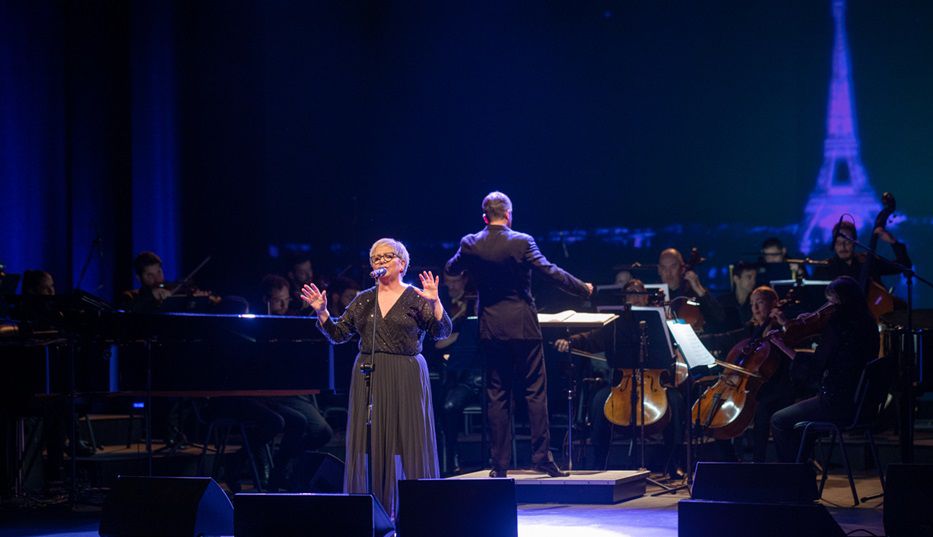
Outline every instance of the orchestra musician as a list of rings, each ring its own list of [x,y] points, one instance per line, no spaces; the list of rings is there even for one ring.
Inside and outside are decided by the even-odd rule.
[[[728,331],[743,327],[752,319],[752,308],[750,298],[752,292],[756,287],[756,279],[758,272],[758,266],[741,261],[734,264],[731,278],[733,286],[733,291],[720,295],[716,300],[722,305],[724,312],[724,320],[721,327],[722,331]]]
[[[397,513],[397,481],[403,479],[437,478],[439,474],[429,374],[422,352],[422,342],[425,334],[436,340],[447,337],[451,331],[451,322],[438,297],[438,279],[430,271],[419,274],[422,289],[403,283],[402,279],[410,264],[409,254],[402,242],[383,237],[370,248],[370,262],[377,285],[358,294],[340,317],[332,317],[327,308],[327,297],[313,283],[303,286],[302,297],[317,314],[319,330],[334,344],[343,343],[359,335],[359,352],[354,366],[350,389],[350,400],[347,425],[345,491],[351,493],[367,493],[366,428],[368,399],[366,378],[361,366],[372,363],[371,392],[373,403],[371,429],[371,465],[373,493],[394,519]]]
[[[865,295],[857,281],[848,275],[834,279],[827,287],[825,293],[829,304],[828,319],[821,333],[820,343],[814,355],[810,358],[826,364],[817,396],[800,401],[777,412],[772,416],[771,426],[780,462],[795,462],[800,440],[800,433],[794,428],[798,422],[811,420],[848,422],[853,418],[855,393],[864,365],[878,356],[879,336],[877,325],[869,310]],[[770,316],[787,329],[789,321],[777,309]],[[807,322],[821,317],[819,313],[799,315],[797,322]]]
[[[557,466],[549,449],[549,422],[547,406],[546,375],[541,332],[530,287],[533,270],[568,292],[586,299],[592,292],[592,284],[582,282],[546,259],[531,236],[511,230],[513,215],[511,200],[503,193],[494,190],[484,198],[482,205],[486,226],[482,231],[462,237],[458,250],[445,266],[448,273],[459,274],[468,269],[476,285],[480,304],[479,317],[480,342],[487,364],[487,394],[492,463],[491,477],[506,477],[511,455],[511,420],[512,390],[516,380],[520,381],[527,405],[531,432],[532,469],[555,477],[565,475]]]
[[[780,360],[779,366],[771,378],[765,382],[757,392],[753,433],[753,462],[765,462],[767,454],[767,443],[769,438],[771,418],[775,412],[794,403],[794,391],[790,373],[789,359],[775,349],[773,359]],[[751,293],[749,301],[753,317],[741,328],[718,334],[705,334],[699,337],[707,348],[725,357],[733,347],[745,339],[763,335],[779,327],[772,314],[776,315],[778,303],[778,294],[769,286],[760,286]],[[727,453],[727,458],[735,459],[734,449],[721,443],[720,448]]]
[[[305,301],[301,299],[303,286],[312,283],[315,275],[312,261],[308,253],[304,252],[296,252],[289,256],[288,261],[287,279],[290,285],[290,294],[289,315],[305,315],[310,314],[310,308]]]
[[[858,281],[861,277],[862,268],[865,264],[869,254],[855,251],[855,245],[853,241],[857,239],[857,231],[855,225],[848,221],[840,221],[834,227],[832,232],[833,244],[832,242],[833,255],[828,260],[828,265],[817,266],[813,274],[816,279],[829,281],[844,275],[852,277]],[[895,258],[896,263],[908,267],[912,265],[905,245],[897,240],[886,228],[879,226],[873,231],[881,240],[891,245]],[[867,275],[872,281],[881,282],[881,276],[900,273],[900,269],[885,260],[878,258],[871,263],[871,273]]]
[[[297,396],[271,397],[264,398],[259,401],[280,416],[284,425],[282,438],[273,460],[274,464],[269,483],[269,489],[273,491],[280,489],[296,490],[296,484],[292,482],[292,475],[296,461],[304,450],[315,451],[328,443],[334,433],[320,412],[314,399],[306,394]],[[287,280],[278,275],[270,274],[263,278],[261,285],[266,309],[269,315],[287,315],[289,300],[289,284]]]
[[[24,272],[22,282],[22,294],[25,296],[53,296],[56,294],[55,289],[54,278],[49,272],[42,270],[28,270]]]
[[[722,306],[708,291],[702,284],[698,274],[692,268],[687,266],[681,253],[676,248],[667,248],[660,253],[658,264],[658,274],[663,283],[668,285],[670,293],[668,300],[672,301],[677,298],[684,297],[693,299],[699,303],[699,308],[706,323],[715,326],[721,325],[725,316]]]
[[[360,285],[354,280],[345,276],[338,276],[331,281],[327,287],[328,301],[328,310],[331,315],[336,317],[342,314],[360,291]]]
[[[121,306],[128,311],[148,313],[156,311],[165,299],[171,296],[171,291],[164,287],[165,281],[161,258],[155,253],[151,251],[143,251],[136,256],[133,262],[133,268],[140,285],[138,289],[127,291],[122,294],[119,301]]]
[[[465,321],[468,316],[476,315],[477,300],[475,290],[471,288],[471,284],[468,273],[458,275],[444,274],[443,282],[447,292],[441,296],[445,304],[445,309],[449,312],[453,326],[451,335],[444,339],[435,342],[435,352],[452,359],[443,362],[448,366],[443,372],[443,397],[441,407],[446,459],[445,469],[447,473],[456,474],[461,472],[458,437],[464,409],[472,402],[481,402],[482,388],[484,382],[482,370],[470,362],[470,356],[460,356],[460,350],[456,345]]]
[[[593,353],[603,352],[612,350],[614,329],[616,352],[637,352],[639,344],[639,332],[632,318],[623,314],[622,318],[612,324],[613,329],[605,327],[590,331],[573,335],[568,339],[557,339],[553,345],[560,352],[567,352],[571,347]],[[590,404],[591,437],[594,449],[594,461],[590,467],[594,469],[606,469],[612,434],[612,424],[606,417],[604,408],[617,381],[613,378],[613,382],[595,393]],[[671,413],[671,420],[663,433],[666,448],[674,455],[669,470],[671,477],[681,477],[682,466],[679,453],[674,451],[683,442],[684,418],[686,409],[684,395],[677,389],[666,389],[667,400]],[[649,302],[648,294],[632,294],[625,297],[625,303],[631,306],[647,306]],[[640,279],[631,279],[623,288],[624,292],[644,293],[647,289]]]
[[[771,280],[779,280],[796,279],[798,276],[803,277],[807,277],[805,269],[796,263],[786,263],[787,249],[779,238],[775,237],[768,237],[762,243],[760,251],[757,285],[770,285]]]

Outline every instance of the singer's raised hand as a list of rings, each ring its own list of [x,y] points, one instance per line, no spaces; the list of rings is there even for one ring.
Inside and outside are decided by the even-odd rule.
[[[316,313],[320,314],[321,312],[326,310],[327,302],[325,294],[318,289],[314,283],[303,285],[301,292],[301,299],[315,310]]]
[[[439,277],[433,275],[432,271],[423,271],[419,276],[423,289],[414,288],[415,292],[420,296],[433,303],[439,300],[438,291]]]

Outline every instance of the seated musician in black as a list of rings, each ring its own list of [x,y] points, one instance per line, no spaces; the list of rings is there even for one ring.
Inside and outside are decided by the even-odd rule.
[[[452,331],[449,337],[434,342],[433,354],[440,358],[443,396],[436,398],[442,402],[438,420],[442,425],[444,448],[443,470],[449,474],[461,473],[458,437],[464,410],[470,403],[482,405],[483,371],[477,367],[481,364],[475,359],[479,348],[463,349],[457,345],[466,318],[477,314],[477,294],[470,281],[468,272],[458,275],[445,274],[441,297],[442,303],[452,322]]]
[[[861,282],[863,266],[866,264],[869,254],[862,252],[856,252],[853,240],[857,240],[856,229],[853,223],[843,220],[835,225],[832,233],[833,241],[832,246],[833,256],[827,260],[829,265],[817,266],[814,275],[815,279],[822,280],[832,280],[841,276],[849,276]],[[873,231],[883,241],[890,244],[895,257],[895,262],[906,267],[912,265],[905,245],[897,240],[891,233],[884,228],[880,227]],[[881,276],[900,273],[900,269],[891,263],[881,259],[875,259],[870,262],[870,272],[867,276],[871,281],[880,282]]]
[[[331,281],[326,289],[328,297],[328,310],[331,316],[338,317],[342,314],[353,300],[359,293],[361,289],[359,283],[352,279],[345,276],[338,276]]]
[[[613,387],[619,379],[612,379],[610,386],[606,386],[595,393],[590,404],[591,435],[594,451],[594,459],[590,467],[594,469],[605,469],[608,464],[608,457],[612,433],[612,423],[606,419],[604,408]],[[666,392],[671,413],[671,421],[664,433],[665,446],[669,449],[672,455],[672,463],[668,469],[672,477],[679,477],[682,470],[682,462],[679,447],[683,440],[683,428],[685,412],[685,400],[682,393],[678,389],[668,388]],[[573,335],[568,339],[559,339],[553,344],[559,352],[567,352],[570,347],[593,353],[608,351],[612,349],[613,329],[601,328],[596,330]],[[635,320],[627,310],[613,325],[615,332],[615,352],[630,358],[638,352],[640,339]],[[631,279],[622,289],[626,292],[645,292],[646,288],[640,279]],[[626,304],[633,306],[648,306],[648,295],[627,295]]]
[[[706,323],[714,327],[720,326],[724,320],[725,315],[721,304],[708,291],[702,284],[698,275],[694,270],[688,270],[681,252],[674,248],[667,248],[660,253],[658,264],[658,274],[663,283],[667,284],[670,291],[670,296],[666,298],[671,301],[683,297],[694,299],[699,303],[699,307]]]
[[[64,455],[70,452],[70,446],[65,444],[71,431],[80,432],[76,416],[72,416],[68,396],[58,396],[39,398],[32,398],[31,393],[28,412],[42,415],[42,431],[46,455],[44,476],[47,482],[61,480]],[[35,328],[44,329],[53,316],[57,317],[58,311],[50,301],[56,294],[54,279],[51,273],[44,270],[27,270],[23,273],[22,284],[22,296],[14,315],[18,319],[29,322]],[[96,454],[96,447],[79,438],[75,448],[77,456],[87,457]],[[74,428],[69,426],[69,420],[74,420]]]
[[[780,364],[774,375],[758,390],[753,425],[753,462],[765,462],[766,458],[771,419],[775,412],[794,403],[794,390],[790,375],[789,359],[777,349],[773,349],[771,359],[780,360]],[[741,328],[724,333],[704,335],[700,337],[705,346],[724,360],[732,348],[744,339],[762,336],[780,326],[771,317],[771,312],[776,310],[778,296],[774,290],[767,286],[760,286],[751,293],[749,301],[753,317]],[[729,441],[721,441],[720,447],[729,459],[735,459],[735,453]]]
[[[171,292],[164,288],[165,280],[161,259],[155,252],[145,251],[137,255],[133,262],[134,271],[140,284],[140,288],[124,292],[119,299],[120,306],[129,311],[145,313],[149,313],[157,311],[164,300],[170,296]]]
[[[866,297],[857,281],[850,276],[842,276],[832,281],[826,290],[827,300],[835,306],[822,332],[820,343],[814,355],[807,358],[820,360],[826,363],[818,395],[801,401],[775,413],[771,420],[771,427],[778,453],[781,462],[795,462],[801,435],[794,427],[798,422],[811,420],[832,421],[846,424],[853,418],[855,392],[864,366],[879,355],[879,336],[877,325],[868,308]],[[782,326],[788,322],[778,311],[772,315]],[[812,318],[813,314],[803,314],[798,319]]]
[[[752,310],[750,298],[752,292],[756,287],[756,278],[759,270],[756,265],[741,261],[734,264],[731,277],[733,286],[733,290],[717,297],[718,302],[722,305],[724,312],[724,320],[719,328],[723,331],[729,331],[744,327],[752,318]]]
[[[763,241],[760,251],[757,285],[771,285],[771,281],[778,280],[784,280],[808,277],[806,268],[797,263],[786,263],[787,249],[778,237],[769,237]]]
[[[284,489],[295,491],[302,485],[293,482],[293,472],[297,460],[303,451],[319,449],[328,443],[334,433],[320,412],[313,398],[307,395],[296,396],[270,397],[260,399],[263,404],[281,417],[284,424],[283,436],[274,458],[274,466],[269,483],[269,490]],[[284,315],[288,314],[290,293],[289,282],[280,276],[271,274],[264,277],[261,283],[264,304],[261,310],[270,315]],[[270,356],[269,360],[274,360],[275,356]]]
[[[300,298],[301,294],[301,289],[303,285],[310,284],[315,282],[315,274],[312,260],[310,256],[307,252],[295,252],[288,257],[287,264],[287,279],[290,286],[290,292],[289,315],[311,315],[311,308]],[[323,282],[319,282],[322,287],[326,287]]]

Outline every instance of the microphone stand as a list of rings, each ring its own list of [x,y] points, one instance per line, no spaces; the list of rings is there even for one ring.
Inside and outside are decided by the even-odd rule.
[[[372,312],[373,318],[372,324],[371,347],[369,360],[360,365],[360,369],[364,377],[366,387],[367,397],[366,438],[366,450],[367,492],[373,496],[372,440],[372,429],[373,411],[374,403],[372,389],[372,378],[375,367],[376,326],[379,314],[378,309],[378,280],[377,282]]]

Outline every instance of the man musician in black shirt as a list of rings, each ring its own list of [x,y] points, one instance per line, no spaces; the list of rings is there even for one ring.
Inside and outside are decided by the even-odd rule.
[[[854,241],[858,239],[855,225],[848,221],[841,221],[834,226],[832,234],[833,240],[832,246],[833,256],[828,259],[828,264],[816,267],[814,277],[819,280],[833,280],[841,276],[849,276],[861,282],[863,268],[868,261],[869,254],[856,252]],[[882,227],[878,227],[873,231],[881,240],[891,245],[897,264],[908,267],[912,264],[905,245],[897,240],[889,231]],[[871,281],[880,282],[881,276],[899,273],[901,269],[891,263],[879,258],[871,261],[870,272],[867,276]]]
[[[725,314],[722,306],[718,301],[702,284],[698,275],[692,268],[688,267],[681,252],[674,248],[667,248],[660,253],[658,264],[658,274],[662,282],[668,285],[670,296],[666,299],[670,301],[683,297],[692,299],[696,301],[706,323],[718,328],[724,322]]]

